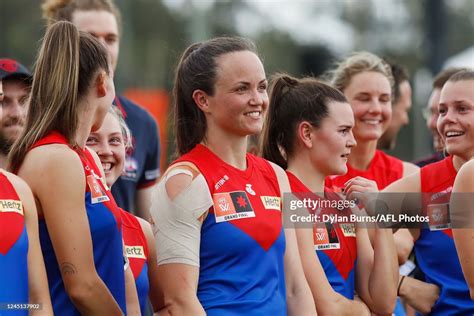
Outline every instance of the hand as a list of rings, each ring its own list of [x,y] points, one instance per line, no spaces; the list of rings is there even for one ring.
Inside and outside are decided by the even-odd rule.
[[[405,277],[399,292],[400,297],[404,298],[408,304],[414,308],[421,313],[426,314],[430,312],[433,306],[439,297],[439,287],[434,284],[426,283],[410,277]]]
[[[356,176],[345,183],[344,189],[344,193],[348,199],[360,198],[363,195],[360,193],[368,193],[379,192],[378,187],[376,182],[359,176]]]

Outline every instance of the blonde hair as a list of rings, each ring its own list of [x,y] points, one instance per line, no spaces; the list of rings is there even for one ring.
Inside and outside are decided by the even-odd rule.
[[[108,112],[116,118],[120,126],[122,135],[124,139],[124,142],[125,148],[127,152],[133,149],[132,136],[131,132],[128,126],[125,121],[125,120],[121,111],[118,107],[114,105],[110,107]]]
[[[111,13],[115,16],[119,30],[121,29],[121,14],[117,7],[112,0],[45,0],[41,7],[42,8],[43,16],[47,21],[48,25],[50,25],[55,22],[63,20],[72,22],[73,13],[78,10],[87,11],[91,11],[95,10],[100,11],[106,11]]]
[[[78,128],[79,117],[81,109],[78,104],[82,97],[86,95],[94,79],[101,69],[108,74],[109,70],[108,56],[105,47],[88,33],[78,31],[76,27],[70,22],[62,21],[51,25],[47,30],[37,57],[30,98],[26,124],[21,135],[13,145],[9,155],[10,170],[16,172],[20,166],[27,152],[33,144],[51,132],[55,130],[61,133],[72,147],[77,147],[75,139]]]
[[[336,68],[329,73],[331,84],[336,88],[343,92],[349,85],[353,76],[360,73],[367,72],[378,72],[385,76],[389,80],[392,92],[394,88],[394,80],[391,69],[389,64],[377,56],[371,53],[362,51],[364,52],[355,52],[348,57],[337,64]]]

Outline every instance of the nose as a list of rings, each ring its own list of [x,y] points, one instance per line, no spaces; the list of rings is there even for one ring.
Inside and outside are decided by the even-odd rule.
[[[19,100],[15,98],[11,100],[8,105],[8,116],[12,117],[21,118],[25,117],[26,115],[26,106],[22,104],[21,104],[20,100]]]
[[[97,148],[96,153],[97,151],[98,156],[108,156],[112,155],[112,152],[110,147],[108,143],[107,142],[100,144]]]
[[[370,113],[377,114],[381,113],[382,109],[380,102],[379,103],[378,99],[372,99],[370,103],[369,111],[368,112]]]
[[[357,143],[351,130],[350,135],[350,136],[346,146],[350,148],[354,147],[358,144]]]
[[[255,106],[259,106],[263,104],[264,97],[262,92],[261,92],[256,89],[252,91],[251,97],[249,101],[250,104]]]

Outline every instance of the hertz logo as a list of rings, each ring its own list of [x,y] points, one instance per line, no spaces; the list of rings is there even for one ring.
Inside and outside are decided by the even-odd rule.
[[[265,208],[266,209],[281,210],[280,205],[281,200],[279,197],[269,196],[261,196],[261,199],[263,204]]]
[[[143,246],[125,246],[125,251],[128,258],[135,258],[142,259],[146,259],[146,257],[144,251]]]
[[[14,212],[23,215],[23,209],[22,202],[17,200],[0,200],[0,212]]]

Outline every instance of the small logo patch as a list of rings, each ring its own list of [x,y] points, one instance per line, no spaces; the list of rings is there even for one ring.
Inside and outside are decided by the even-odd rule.
[[[23,215],[23,209],[22,202],[17,200],[13,200],[9,199],[10,200],[0,200],[0,213],[3,212],[5,213],[10,212],[19,213],[17,214]]]
[[[428,204],[427,207],[427,212],[429,219],[429,227],[430,231],[436,231],[451,228],[450,220],[449,215],[449,204]]]
[[[271,209],[280,211],[281,209],[281,201],[280,197],[270,196],[261,196],[261,199],[265,209]]]
[[[94,204],[103,202],[108,201],[110,200],[106,193],[100,185],[95,174],[93,172],[90,176],[89,174],[86,179],[91,193],[91,203]]]
[[[340,245],[336,230],[331,223],[325,222],[327,223],[318,223],[318,225],[314,227],[313,231],[313,235],[314,243],[315,250],[321,250],[340,249]]]
[[[254,211],[247,196],[246,192],[242,191],[234,191],[236,192],[217,193],[213,194],[213,200],[215,217],[217,223],[227,221],[243,218],[250,217],[255,217]]]
[[[341,223],[339,225],[345,237],[356,237],[356,231],[354,223]]]
[[[125,245],[125,252],[128,258],[135,258],[142,259],[146,259],[146,257],[144,251],[143,246],[129,246]]]
[[[250,194],[254,196],[257,194],[255,192],[252,188],[252,184],[246,184],[246,191]]]

